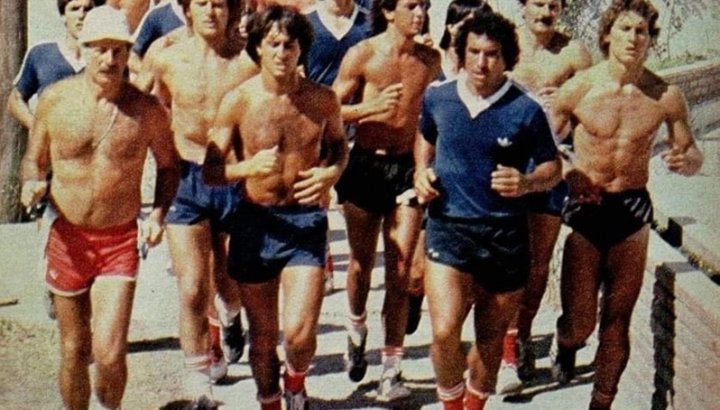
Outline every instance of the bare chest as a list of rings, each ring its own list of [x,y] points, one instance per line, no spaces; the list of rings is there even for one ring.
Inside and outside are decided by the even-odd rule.
[[[555,54],[545,50],[541,50],[530,53],[525,53],[521,54],[519,62],[515,67],[512,74],[514,79],[532,91],[537,91],[544,87],[557,87],[561,85],[570,77],[574,74],[574,69],[571,63],[561,54]]]
[[[238,85],[234,80],[233,66],[228,61],[216,61],[205,65],[200,60],[196,61],[179,59],[169,65],[164,77],[164,81],[171,95],[174,107],[191,110],[204,109],[216,109],[224,95],[231,89]]]
[[[577,120],[589,134],[601,139],[616,139],[620,141],[646,141],[651,138],[665,119],[665,112],[657,101],[648,97],[633,86],[629,85],[621,88],[611,90],[599,88],[591,89],[574,110],[574,114]]]
[[[378,54],[368,62],[365,72],[366,87],[379,91],[390,85],[399,83],[403,83],[403,97],[413,95],[417,96],[422,95],[426,86],[434,79],[430,79],[430,68],[418,58],[412,55],[408,56],[392,57]]]
[[[245,146],[249,151],[254,152],[275,146],[279,147],[279,152],[284,153],[303,151],[308,147],[313,147],[319,144],[323,137],[326,121],[321,114],[315,110],[310,103],[305,106],[300,106],[292,102],[286,97],[259,99],[252,103],[250,108],[244,113],[240,125],[240,132]]]

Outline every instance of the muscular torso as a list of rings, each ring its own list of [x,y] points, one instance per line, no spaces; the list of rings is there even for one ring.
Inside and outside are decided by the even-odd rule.
[[[99,105],[87,98],[72,85],[64,84],[66,89],[58,91],[57,100],[45,118],[53,173],[51,192],[52,201],[57,210],[71,223],[90,228],[102,228],[121,224],[137,218],[140,207],[140,183],[143,167],[151,137],[143,132],[146,113],[158,108],[156,101],[128,87],[124,96],[118,102],[116,114],[115,105],[110,103]],[[80,81],[76,78],[72,81],[76,84]]]
[[[535,48],[529,45],[529,40],[522,41],[524,37],[520,35],[520,51],[519,59],[512,72],[512,78],[533,92],[537,92],[546,87],[558,87],[574,74],[577,70],[576,66],[577,62],[572,60],[577,57],[571,48],[577,46],[571,43],[569,38],[556,32],[547,48]],[[532,36],[526,32],[525,36]]]
[[[259,151],[277,146],[280,166],[278,171],[268,176],[245,179],[246,198],[253,202],[265,205],[290,205],[297,202],[293,197],[293,184],[299,180],[297,173],[319,165],[322,141],[328,126],[327,109],[330,104],[337,104],[334,94],[329,90],[308,81],[302,80],[297,91],[289,95],[276,95],[268,93],[262,88],[260,75],[243,84],[238,124],[242,143],[242,158],[250,158]]]
[[[391,53],[388,47],[381,44],[382,36],[374,38],[363,44],[368,55],[364,67],[362,99],[367,100],[376,96],[384,89],[393,84],[401,83],[403,87],[399,102],[395,108],[387,112],[369,117],[361,121],[357,127],[356,144],[371,150],[381,149],[395,155],[412,152],[423,95],[426,88],[439,74],[439,54],[423,45],[415,44],[413,51],[407,54],[396,55]]]
[[[602,75],[597,65],[593,70],[596,75],[588,76],[587,81],[582,84],[582,96],[578,101],[572,113],[575,121],[579,123],[575,130],[575,150],[577,159],[573,167],[588,176],[593,183],[609,193],[645,187],[648,179],[648,172],[651,149],[656,131],[666,119],[666,112],[660,100],[659,90],[664,85],[656,82],[639,86],[632,84],[621,85]]]
[[[250,76],[244,66],[240,53],[233,53],[229,56],[205,55],[196,47],[194,41],[191,37],[182,40],[161,51],[156,60],[155,64],[160,73],[161,87],[168,93],[171,100],[172,123],[175,145],[179,155],[183,160],[200,163],[204,161],[209,132],[223,96],[230,90],[236,87]]]

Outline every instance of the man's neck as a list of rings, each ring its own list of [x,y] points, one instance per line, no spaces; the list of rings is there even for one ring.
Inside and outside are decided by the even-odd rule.
[[[607,60],[608,74],[622,85],[629,84],[638,84],[639,81],[645,70],[644,64],[644,60],[631,63],[624,63],[611,57]]]
[[[92,80],[89,74],[86,74],[89,94],[96,101],[104,101],[102,100],[113,102],[117,100],[121,92],[122,84],[122,79],[109,84],[100,84]]]
[[[408,53],[413,49],[415,45],[414,36],[407,36],[402,33],[393,26],[392,22],[388,22],[388,26],[385,32],[383,33],[386,39],[390,49],[397,52],[399,54],[404,54]]]
[[[536,33],[526,27],[521,31],[521,39],[522,45],[527,49],[523,51],[536,51],[548,49],[551,42],[555,34],[555,31],[549,31],[542,33]]]
[[[354,4],[353,0],[322,0],[318,2],[318,9],[322,9],[326,13],[332,16],[337,17],[349,17],[352,13],[354,9]]]
[[[67,33],[65,39],[64,44],[67,49],[75,59],[81,59],[81,49],[79,44],[77,38],[73,37],[70,33]]]
[[[269,70],[261,69],[261,75],[262,83],[265,89],[269,92],[276,95],[285,95],[293,93],[298,87],[300,80],[299,74],[295,71],[282,76],[275,76],[268,71]]]
[[[195,43],[196,46],[202,55],[213,54],[221,54],[226,44],[225,38],[224,34],[220,34],[210,37],[205,37],[201,35],[196,32],[192,32],[191,37]]]

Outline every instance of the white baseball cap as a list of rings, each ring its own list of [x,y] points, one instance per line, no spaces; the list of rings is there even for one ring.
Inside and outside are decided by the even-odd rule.
[[[107,5],[102,6],[96,7],[89,11],[85,17],[82,30],[79,35],[79,43],[86,44],[95,41],[108,39],[117,40],[133,44],[132,37],[126,15],[120,10]]]

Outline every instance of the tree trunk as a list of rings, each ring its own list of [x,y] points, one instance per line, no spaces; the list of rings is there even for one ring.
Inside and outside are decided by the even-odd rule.
[[[20,188],[19,173],[19,165],[27,144],[27,134],[24,128],[6,111],[6,103],[12,87],[12,82],[21,67],[22,61],[27,45],[27,0],[0,0],[0,109],[2,113],[0,127],[0,223],[19,222],[22,215],[22,209],[19,199]]]

